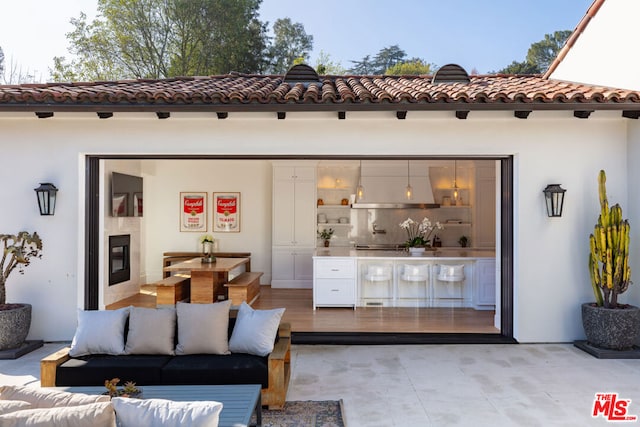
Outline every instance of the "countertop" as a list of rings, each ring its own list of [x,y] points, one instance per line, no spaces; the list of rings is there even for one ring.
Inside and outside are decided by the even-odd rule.
[[[456,259],[465,258],[470,259],[495,258],[495,250],[489,249],[477,249],[471,248],[467,249],[459,248],[439,248],[435,251],[425,251],[423,255],[417,256],[411,256],[409,252],[400,250],[398,251],[392,250],[388,251],[374,250],[357,250],[347,247],[332,247],[328,248],[317,248],[314,254],[315,257],[345,257],[368,258],[398,258],[421,259]]]

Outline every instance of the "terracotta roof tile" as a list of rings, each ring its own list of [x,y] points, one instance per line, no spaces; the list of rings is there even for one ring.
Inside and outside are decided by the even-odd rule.
[[[329,110],[388,109],[452,109],[458,104],[464,104],[464,108],[503,109],[520,109],[524,103],[529,108],[545,105],[549,108],[567,109],[574,104],[590,104],[592,108],[625,109],[640,109],[640,93],[626,90],[551,80],[535,75],[471,75],[470,82],[432,83],[432,76],[321,76],[320,82],[285,82],[283,76],[243,75],[235,73],[230,75],[203,77],[183,77],[160,80],[141,80],[13,85],[0,86],[0,109],[5,111],[15,109],[36,111],[40,109],[61,110],[71,107],[77,111],[90,108],[131,109],[154,111],[160,107],[208,109],[222,111],[231,106],[238,110],[251,111],[267,108],[289,110],[304,106],[306,110],[321,109]]]

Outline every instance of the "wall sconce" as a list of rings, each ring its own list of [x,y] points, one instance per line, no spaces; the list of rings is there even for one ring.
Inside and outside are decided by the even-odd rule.
[[[58,190],[53,184],[49,183],[40,183],[40,186],[34,190],[36,191],[37,195],[39,210],[41,215],[54,215],[55,210],[56,198],[56,194]]]
[[[548,217],[561,217],[563,208],[564,197],[566,190],[561,188],[559,184],[550,184],[542,191],[545,195],[546,206],[547,212]]]

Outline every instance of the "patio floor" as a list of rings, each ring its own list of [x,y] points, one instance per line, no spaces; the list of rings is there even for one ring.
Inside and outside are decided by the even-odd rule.
[[[595,393],[618,393],[618,399],[630,399],[628,415],[640,415],[640,360],[599,360],[568,344],[520,344],[516,345],[418,345],[396,346],[323,346],[293,345],[292,350],[292,376],[287,400],[343,400],[347,426],[474,426],[602,426],[611,424],[602,417],[591,418]],[[16,360],[0,360],[0,384],[20,384],[39,385],[39,359],[61,347],[66,343],[48,343],[43,347]]]

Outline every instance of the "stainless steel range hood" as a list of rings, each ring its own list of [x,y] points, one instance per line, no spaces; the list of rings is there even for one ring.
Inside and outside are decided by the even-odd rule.
[[[441,207],[435,201],[429,175],[429,161],[407,160],[370,160],[362,162],[361,176],[360,180],[365,190],[364,198],[350,206],[356,209],[433,209]],[[408,184],[412,185],[414,195],[413,200],[406,200],[405,195],[405,189]]]

